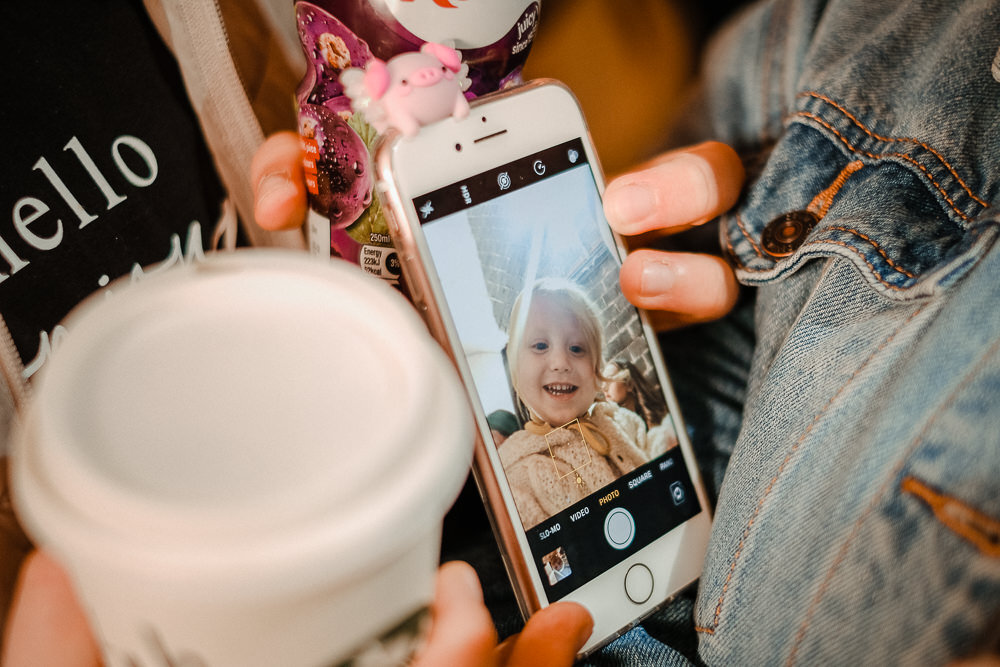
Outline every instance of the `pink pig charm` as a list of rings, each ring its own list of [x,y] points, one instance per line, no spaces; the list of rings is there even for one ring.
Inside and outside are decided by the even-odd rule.
[[[356,111],[363,111],[368,122],[380,133],[392,126],[407,136],[415,135],[420,127],[451,116],[460,119],[468,115],[470,106],[463,93],[470,83],[466,75],[468,66],[461,63],[461,54],[456,50],[440,44],[427,42],[418,51],[400,54],[385,62],[377,58],[371,59],[364,70],[351,68],[342,72],[340,80]]]

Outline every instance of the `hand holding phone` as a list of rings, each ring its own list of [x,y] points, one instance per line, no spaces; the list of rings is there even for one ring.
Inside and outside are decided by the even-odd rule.
[[[679,232],[719,216],[734,204],[741,190],[744,173],[739,157],[731,147],[718,142],[705,143],[669,152],[611,181],[604,197],[609,224],[619,234],[660,236]],[[726,314],[734,305],[738,287],[730,267],[717,257],[697,254],[640,250],[626,258],[621,275],[623,292],[632,303],[647,310],[651,321],[657,329],[713,320]],[[268,231],[295,230],[302,226],[307,203],[303,179],[301,145],[296,132],[280,132],[267,137],[255,156],[250,176],[255,198],[255,218],[259,226]],[[642,244],[637,241],[630,244],[633,250]],[[643,201],[656,204],[651,211]]]
[[[552,614],[535,616],[522,633],[497,646],[491,617],[485,607],[475,572],[466,563],[445,563],[439,570],[434,601],[435,619],[426,645],[413,664],[417,667],[437,667],[442,664],[460,667],[513,667],[541,664],[554,667],[572,664],[574,654],[590,631],[591,624],[584,610],[568,605],[552,608]],[[101,664],[100,650],[65,572],[47,553],[35,551],[27,559],[21,570],[19,587],[11,610],[1,658],[5,666],[50,664],[96,667]]]
[[[627,236],[631,253],[625,260],[621,276],[622,291],[634,305],[647,310],[654,327],[660,330],[717,319],[730,311],[735,304],[739,290],[732,268],[720,255],[655,250],[640,248],[664,236],[684,231],[718,217],[735,204],[741,191],[745,174],[739,155],[729,145],[711,141],[666,153],[609,183],[604,196],[605,211],[611,226],[617,233]]]
[[[410,294],[435,336],[449,349],[467,387],[480,432],[475,470],[525,616],[560,599],[583,603],[595,618],[595,631],[583,654],[615,637],[698,577],[710,527],[709,508],[649,323],[625,300],[617,281],[624,250],[602,216],[602,178],[583,118],[571,94],[558,83],[540,82],[478,101],[465,121],[448,120],[425,128],[414,138],[387,137],[376,153],[377,188],[391,214],[389,222]],[[487,417],[499,411],[511,414],[521,427],[507,439],[494,438]],[[631,390],[632,396],[613,400],[617,383]]]

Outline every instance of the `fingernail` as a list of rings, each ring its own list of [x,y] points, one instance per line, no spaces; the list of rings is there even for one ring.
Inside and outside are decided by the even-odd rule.
[[[608,193],[608,200],[610,211],[615,222],[622,226],[627,226],[640,223],[654,212],[656,205],[655,193],[646,184],[632,183],[615,188]]]
[[[452,573],[453,581],[464,589],[463,592],[469,599],[482,599],[483,595],[481,584],[475,569],[466,563],[456,563],[447,564]]]
[[[582,647],[589,639],[593,635],[594,625],[593,617],[590,615],[589,622],[579,627],[578,632],[577,641],[578,645]]]
[[[294,185],[286,171],[278,171],[265,174],[258,182],[256,202],[259,205],[270,199],[277,198],[282,199],[295,196],[296,191]]]
[[[676,276],[671,266],[665,262],[654,260],[648,260],[643,263],[641,275],[641,291],[644,296],[655,296],[666,292],[672,289],[676,281]]]

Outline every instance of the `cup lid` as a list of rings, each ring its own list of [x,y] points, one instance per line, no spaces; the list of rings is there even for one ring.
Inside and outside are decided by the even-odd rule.
[[[28,419],[12,451],[15,501],[30,533],[53,551],[127,563],[138,559],[213,577],[241,578],[281,564],[307,571],[337,562],[337,572],[353,572],[437,525],[463,485],[470,463],[473,438],[468,403],[449,361],[409,304],[394,289],[345,262],[319,262],[300,252],[240,249],[129,286],[121,281],[81,304],[65,321],[69,334],[38,377]]]

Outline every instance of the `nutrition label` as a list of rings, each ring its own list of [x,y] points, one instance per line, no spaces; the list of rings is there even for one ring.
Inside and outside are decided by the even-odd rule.
[[[360,262],[363,269],[371,274],[394,283],[399,281],[401,273],[400,261],[396,250],[392,247],[365,245],[361,248]]]

